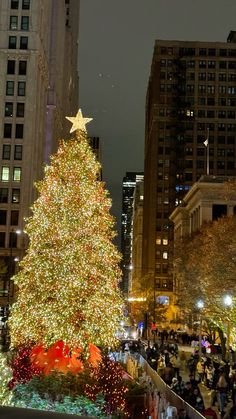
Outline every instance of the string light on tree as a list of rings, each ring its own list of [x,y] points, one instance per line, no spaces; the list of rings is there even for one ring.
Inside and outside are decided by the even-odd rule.
[[[72,349],[78,348],[85,357],[90,358],[89,345],[92,344],[103,347],[111,346],[116,342],[115,335],[122,319],[123,304],[118,285],[121,275],[119,267],[120,255],[113,243],[114,233],[114,220],[110,213],[111,202],[103,183],[98,180],[100,166],[90,147],[85,126],[92,118],[83,118],[81,110],[71,119],[75,133],[70,140],[61,140],[58,151],[51,159],[51,165],[46,167],[44,180],[36,184],[39,196],[32,208],[32,216],[27,220],[26,231],[30,239],[29,247],[26,255],[20,263],[20,270],[14,278],[18,291],[17,301],[13,305],[9,322],[11,334],[11,348],[34,341],[36,345],[42,345],[46,350],[55,343],[61,341]]]

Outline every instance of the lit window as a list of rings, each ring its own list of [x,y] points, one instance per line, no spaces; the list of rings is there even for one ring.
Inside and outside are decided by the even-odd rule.
[[[1,175],[1,181],[6,182],[10,181],[9,180],[10,170],[10,168],[6,166],[2,166]]]
[[[144,196],[142,195],[140,195],[140,200],[143,200],[144,198]]]
[[[157,245],[161,245],[161,238],[156,238],[156,243]]]
[[[10,16],[10,30],[17,30],[18,28],[18,17],[16,16]]]
[[[163,252],[163,259],[168,259],[168,252]]]
[[[14,167],[13,170],[13,181],[18,182],[22,181],[21,180],[21,175],[22,169],[19,167]]]
[[[163,245],[168,245],[168,239],[163,239]]]

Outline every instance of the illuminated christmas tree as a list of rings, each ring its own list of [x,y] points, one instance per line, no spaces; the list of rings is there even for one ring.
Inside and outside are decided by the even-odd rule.
[[[71,139],[61,141],[58,151],[51,159],[51,165],[46,167],[44,180],[37,183],[39,196],[32,208],[33,215],[27,220],[26,231],[30,240],[28,251],[20,265],[21,269],[14,279],[18,289],[17,300],[12,309],[9,321],[11,340],[11,346],[26,345],[32,342],[47,349],[56,342],[62,341],[71,348],[80,348],[85,353],[90,343],[100,346],[111,346],[115,341],[115,335],[122,317],[123,302],[119,292],[118,284],[120,276],[119,264],[120,256],[112,241],[114,234],[114,221],[110,213],[111,202],[102,182],[98,180],[100,166],[89,144],[85,126],[90,120],[82,117],[80,110],[74,118],[67,118],[74,123],[70,132],[76,132]]]

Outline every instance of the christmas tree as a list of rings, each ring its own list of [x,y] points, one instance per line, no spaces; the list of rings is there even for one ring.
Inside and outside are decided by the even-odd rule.
[[[112,241],[114,236],[114,220],[110,213],[111,202],[102,182],[98,180],[100,166],[89,144],[85,126],[90,119],[83,118],[80,109],[75,118],[68,118],[73,124],[71,132],[75,133],[71,139],[61,141],[57,152],[51,159],[51,164],[45,168],[45,178],[36,185],[39,195],[32,208],[32,215],[26,223],[26,231],[30,240],[28,251],[20,265],[21,269],[13,279],[18,289],[17,300],[13,305],[9,322],[12,347],[33,343],[48,348],[60,340],[69,348],[78,348],[85,353],[91,343],[98,346],[112,346],[115,341],[115,333],[119,327],[123,304],[118,285],[120,274],[119,264],[120,256]]]

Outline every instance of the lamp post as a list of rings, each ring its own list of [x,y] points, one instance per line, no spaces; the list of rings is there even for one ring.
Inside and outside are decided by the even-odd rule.
[[[202,329],[201,331],[202,327],[202,321],[201,310],[202,310],[204,306],[204,302],[202,300],[198,300],[196,305],[199,310],[199,357],[203,356],[202,355]]]
[[[226,360],[229,361],[230,361],[230,320],[228,316],[227,318],[227,323],[226,340]],[[223,299],[224,305],[229,308],[232,306],[233,301],[231,296],[230,295],[226,295]]]

